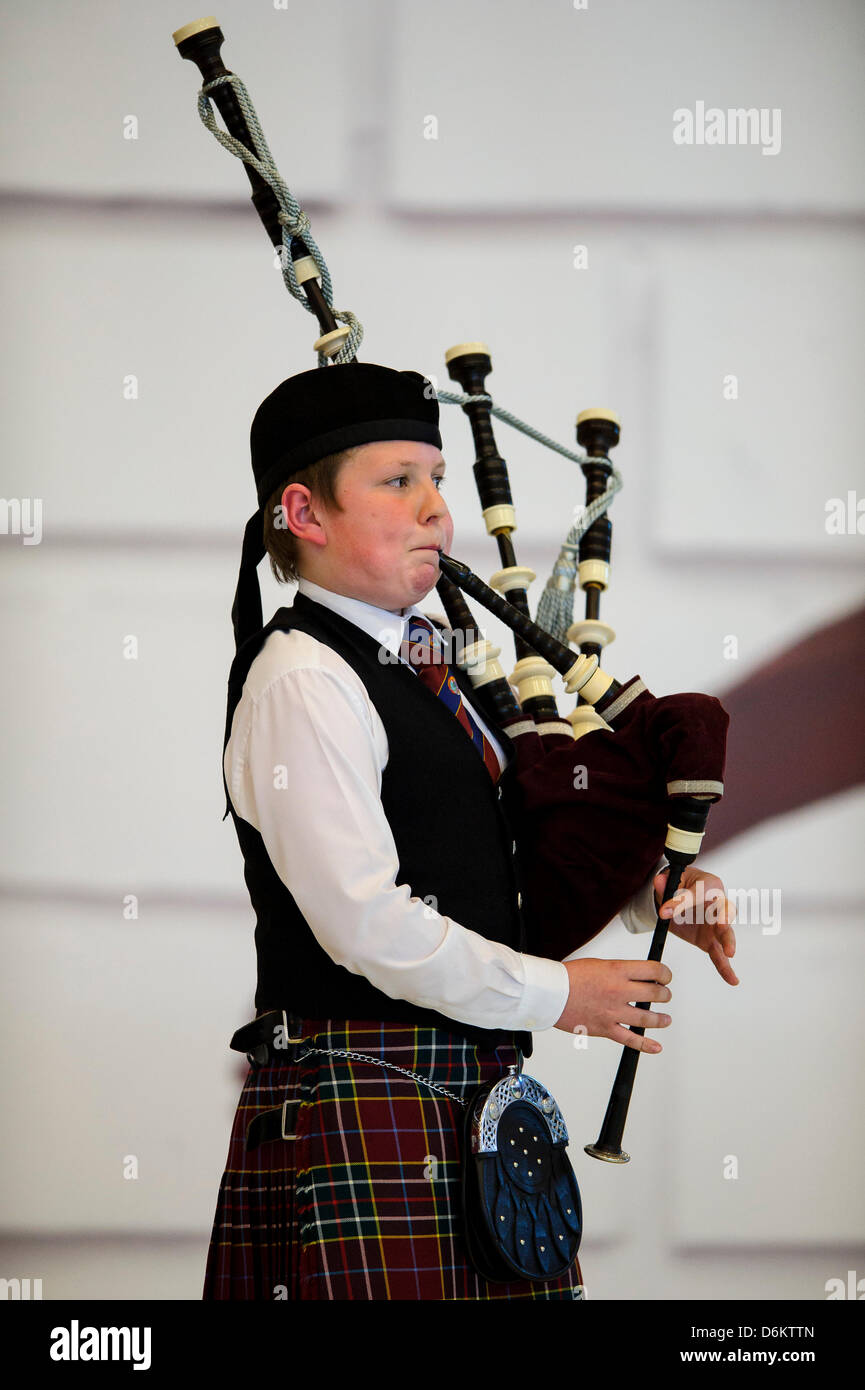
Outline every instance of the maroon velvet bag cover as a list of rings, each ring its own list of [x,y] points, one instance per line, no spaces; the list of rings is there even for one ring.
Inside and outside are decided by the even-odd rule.
[[[592,730],[575,741],[565,734],[529,732],[516,735],[515,815],[519,826],[524,908],[529,952],[560,960],[595,937],[642,887],[664,853],[670,795],[689,795],[705,783],[723,783],[728,715],[716,698],[695,692],[656,698],[644,689],[628,705],[611,730]]]

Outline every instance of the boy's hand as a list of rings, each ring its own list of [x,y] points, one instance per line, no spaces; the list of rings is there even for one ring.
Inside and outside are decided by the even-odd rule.
[[[673,934],[707,952],[721,977],[730,985],[737,985],[739,980],[729,962],[736,949],[735,935],[731,926],[736,914],[735,905],[726,897],[723,883],[717,876],[691,866],[685,868],[676,894],[661,910],[661,918],[670,922],[669,929]],[[667,867],[654,878],[655,905],[657,910],[670,872]],[[704,886],[697,892],[698,882]]]
[[[670,1015],[637,1009],[630,1001],[667,1002],[672,996],[667,986],[673,975],[664,962],[608,960],[590,958],[564,962],[570,978],[570,992],[565,1008],[554,1027],[570,1032],[580,1029],[592,1036],[606,1037],[637,1050],[656,1053],[662,1050],[660,1043],[630,1031],[634,1027],[655,1028],[670,1026]]]

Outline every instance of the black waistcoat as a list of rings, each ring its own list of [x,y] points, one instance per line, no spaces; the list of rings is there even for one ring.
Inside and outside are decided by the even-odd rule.
[[[388,743],[388,761],[382,775],[382,804],[396,843],[399,862],[396,884],[409,884],[412,896],[430,900],[437,911],[486,938],[522,951],[525,937],[518,902],[519,881],[509,814],[513,762],[495,785],[470,739],[452,712],[400,660],[381,662],[379,642],[335,612],[298,592],[291,608],[280,608],[269,623],[237,651],[230,673],[224,749],[249,668],[271,632],[295,629],[307,633],[336,651],[359,675],[383,723]],[[244,859],[244,876],[256,915],[257,1009],[282,1008],[302,1017],[376,1019],[443,1028],[488,1049],[513,1040],[527,1058],[532,1053],[531,1034],[482,1029],[404,1000],[391,998],[365,979],[333,961],[315,938],[291,894],[274,869],[258,830],[237,815],[228,799],[226,814],[231,813]],[[453,671],[465,695],[472,700],[470,680],[455,667]],[[310,790],[299,786],[293,792],[302,798]]]

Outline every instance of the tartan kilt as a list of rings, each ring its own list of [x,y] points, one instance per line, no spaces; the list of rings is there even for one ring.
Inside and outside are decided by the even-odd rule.
[[[460,1154],[465,1107],[414,1080],[371,1062],[312,1052],[297,1062],[251,1067],[240,1096],[219,1194],[207,1261],[204,1300],[461,1300],[526,1299],[571,1301],[584,1297],[579,1261],[562,1277],[542,1283],[519,1280],[499,1285],[486,1280],[472,1269],[463,1245]],[[483,1052],[464,1038],[441,1029],[375,1021],[303,1019],[302,1030],[308,1045],[376,1056],[427,1078],[462,1099],[524,1058],[513,1045]],[[246,1127],[255,1116],[288,1100],[297,1100],[293,1137],[266,1142],[246,1153]]]

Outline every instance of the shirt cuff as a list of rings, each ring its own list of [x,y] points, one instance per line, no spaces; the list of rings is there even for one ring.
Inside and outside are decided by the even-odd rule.
[[[666,860],[661,860],[643,886],[622,909],[619,915],[627,930],[633,933],[640,933],[653,930],[657,923],[653,884],[655,876],[666,864]]]
[[[528,955],[522,955],[525,979],[519,1012],[514,1024],[515,1029],[540,1031],[553,1027],[564,1011],[570,992],[570,976],[564,964],[550,959]]]

